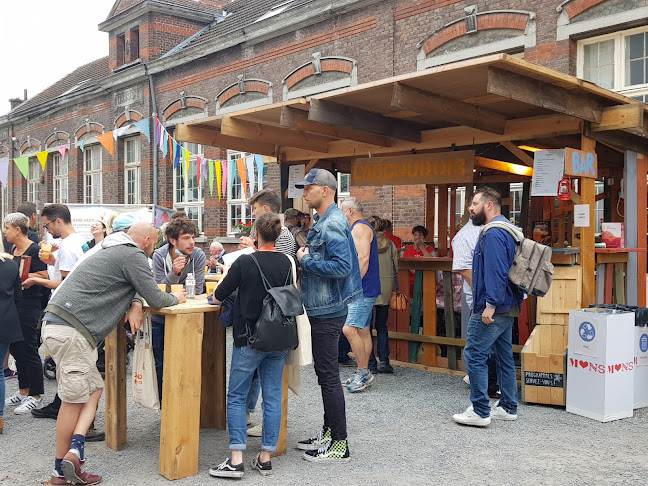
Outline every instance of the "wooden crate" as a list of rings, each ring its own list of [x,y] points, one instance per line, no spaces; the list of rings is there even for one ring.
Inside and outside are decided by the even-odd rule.
[[[521,352],[521,399],[525,402],[565,406],[566,366],[566,352],[568,341],[568,326],[556,325],[537,325],[530,336]]]
[[[578,265],[574,266],[554,267],[554,279],[549,291],[544,297],[537,297],[537,305],[536,324],[559,324],[567,327],[569,321],[569,311],[581,309],[582,301],[581,297],[582,293],[582,267]]]

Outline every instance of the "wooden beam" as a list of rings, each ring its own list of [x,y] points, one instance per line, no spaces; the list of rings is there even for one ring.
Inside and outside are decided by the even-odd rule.
[[[648,139],[634,134],[619,130],[593,132],[591,128],[586,125],[584,132],[585,135],[597,141],[607,144],[614,145],[640,153],[648,153]]]
[[[339,139],[346,139],[375,145],[385,147],[390,147],[392,143],[390,138],[384,136],[344,127],[330,125],[314,121],[308,119],[308,111],[288,106],[281,107],[280,125],[286,128],[290,128],[306,132],[319,134]]]
[[[254,123],[237,119],[233,116],[225,116],[222,121],[221,130],[222,134],[242,138],[247,138],[251,140],[257,140],[268,143],[274,143],[281,146],[289,146],[322,153],[328,152],[328,143],[332,140],[329,138],[296,130],[291,130],[259,123]]]
[[[305,174],[309,174],[307,173],[311,171],[310,170],[314,168],[319,161],[319,159],[311,159],[306,165],[305,170]]]
[[[416,143],[420,143],[423,126],[403,120],[396,123],[392,120],[379,114],[372,112],[348,106],[315,99],[310,100],[309,120],[336,126],[345,127]]]
[[[481,157],[475,157],[475,167],[483,167],[492,169],[517,175],[527,176],[528,177],[533,175],[533,168],[531,167],[519,165],[487,158]]]
[[[647,227],[648,213],[647,207],[648,203],[648,191],[646,182],[648,177],[648,156],[642,154],[638,154],[637,167],[637,198],[638,202],[637,211],[637,248],[646,248],[648,243],[647,233],[648,229]],[[637,256],[637,266],[638,280],[637,284],[638,306],[646,307],[646,280],[645,276],[648,269],[648,255],[644,252],[639,252]]]
[[[510,152],[518,158],[521,162],[530,167],[533,167],[534,163],[534,159],[523,150],[521,149],[511,141],[502,141],[501,144],[503,146]]]
[[[502,115],[480,107],[457,100],[450,99],[396,82],[394,85],[391,102],[392,106],[415,111],[423,116],[423,118],[438,121],[439,119],[489,132],[501,134],[505,132],[506,117]]]
[[[592,123],[591,130],[595,132],[610,130],[637,129],[642,129],[644,126],[644,112],[643,103],[639,102],[635,104],[620,105],[607,107],[603,110],[601,123]]]
[[[176,127],[174,138],[179,142],[186,142],[197,143],[202,145],[244,151],[259,154],[273,156],[275,155],[275,145],[272,143],[266,143],[258,141],[224,135],[217,129],[184,124],[179,124]]]
[[[590,219],[588,227],[582,227],[581,232],[580,245],[581,249],[580,258],[580,263],[582,267],[582,297],[581,306],[586,309],[591,304],[596,302],[595,266],[595,204],[596,200],[595,179],[581,178],[579,184],[580,188],[581,204],[588,204],[590,207]],[[595,153],[596,142],[583,134],[581,142],[581,150],[588,152]]]
[[[570,90],[534,79],[509,71],[489,66],[488,73],[488,82],[487,89],[488,93],[500,95],[507,98],[590,121],[600,123],[602,120],[603,106],[597,97],[587,93]]]

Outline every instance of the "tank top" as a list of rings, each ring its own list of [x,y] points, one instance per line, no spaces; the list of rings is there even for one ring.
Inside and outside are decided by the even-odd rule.
[[[376,297],[381,294],[381,290],[379,268],[379,260],[376,234],[371,225],[366,220],[357,220],[351,227],[352,231],[354,226],[359,223],[365,224],[372,230],[373,236],[370,248],[370,252],[368,268],[366,274],[362,279],[363,293],[364,297]]]

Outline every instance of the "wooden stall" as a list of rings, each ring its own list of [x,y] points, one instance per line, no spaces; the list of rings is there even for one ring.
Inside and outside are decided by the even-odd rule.
[[[530,235],[532,221],[557,220],[558,246],[579,246],[578,264],[570,270],[561,270],[552,294],[538,305],[532,298],[528,304],[530,328],[536,323],[536,305],[540,321],[548,319],[547,325],[564,324],[564,312],[571,307],[586,307],[597,301],[596,265],[618,264],[595,252],[595,202],[603,198],[616,199],[621,178],[626,199],[634,202],[625,206],[626,239],[630,248],[646,248],[646,192],[648,133],[647,105],[583,80],[502,53],[441,66],[330,92],[208,118],[177,126],[176,140],[253,152],[274,157],[279,164],[305,164],[307,171],[315,166],[350,173],[352,186],[418,184],[426,190],[425,220],[428,227],[438,226],[438,256],[451,257],[449,243],[455,232],[454,224],[448,225],[448,198],[458,186],[501,185],[507,203],[507,185],[515,181],[524,183],[522,227]],[[584,153],[596,158],[596,166],[585,164],[565,168],[574,190],[571,200],[554,203],[555,197],[530,197],[529,188],[534,169],[534,149],[572,149],[571,153]],[[432,366],[458,367],[454,358],[442,363],[430,349],[436,344],[463,347],[461,338],[436,336],[436,312],[424,312],[424,335],[409,329],[410,315],[398,314],[390,334],[401,357],[411,342],[425,343],[421,361]],[[627,253],[623,294],[626,303],[646,304],[646,254],[637,251]],[[428,272],[423,300],[431,308],[435,291],[431,276],[434,265],[447,272],[447,260],[436,263],[402,262],[404,266],[423,265],[422,271]],[[578,204],[590,207],[586,226],[573,231],[573,208]],[[605,177],[608,183],[604,194],[596,195],[595,178]],[[623,276],[619,267],[616,295],[620,295]],[[407,280],[400,276],[401,288],[408,288]],[[439,194],[437,210],[434,201],[435,190]]]

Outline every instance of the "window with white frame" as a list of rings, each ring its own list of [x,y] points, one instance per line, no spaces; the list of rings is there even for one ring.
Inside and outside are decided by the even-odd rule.
[[[509,212],[509,218],[511,222],[519,226],[520,225],[521,217],[522,205],[523,187],[522,183],[511,183],[510,186],[509,199],[510,197]]]
[[[87,204],[102,204],[102,155],[100,145],[95,146],[89,147],[84,150],[84,202]]]
[[[64,204],[68,204],[68,164],[67,155],[64,157],[57,153],[58,154],[52,154],[53,172],[53,195],[54,203]]]
[[[132,137],[124,140],[124,168],[125,172],[124,177],[125,196],[124,201],[127,204],[141,204],[141,169],[140,142],[139,137]]]
[[[203,150],[201,145],[192,143],[183,143],[182,147],[190,153],[189,173],[186,174],[185,162],[182,156],[180,160],[180,166],[174,170],[174,209],[184,211],[191,220],[195,223],[198,228],[199,232],[203,232],[204,214],[204,185],[199,189],[198,182],[196,157],[202,157]]]
[[[601,233],[602,229],[602,223],[604,219],[604,202],[606,202],[603,199],[596,201],[595,205],[595,233]],[[595,189],[596,195],[602,194],[605,190],[604,182],[600,181],[595,181]],[[612,208],[613,212],[618,210],[618,208]]]
[[[642,27],[579,41],[578,46],[578,76],[596,83],[605,88],[619,92],[627,96],[644,102],[648,101],[648,27]]]
[[[36,159],[29,159],[28,172],[27,199],[32,202],[37,203],[39,198],[40,169],[41,171],[40,162]]]
[[[247,223],[253,220],[252,211],[251,207],[247,203],[250,195],[249,186],[249,180],[247,190],[243,192],[242,182],[235,164],[234,165],[234,177],[228,177],[228,188],[227,199],[228,205],[227,214],[228,236],[235,236],[237,232],[233,227],[239,223]],[[244,158],[252,154],[244,152],[232,151],[228,151],[227,154],[228,161],[235,161],[240,158]],[[264,170],[260,186],[260,190],[267,186],[268,177],[267,170]],[[253,192],[257,192],[259,175],[257,166],[255,162],[254,167],[255,187]]]
[[[337,178],[337,182],[338,188],[337,192],[338,202],[338,207],[343,200],[351,196],[350,191],[350,174],[346,173],[338,173]]]

